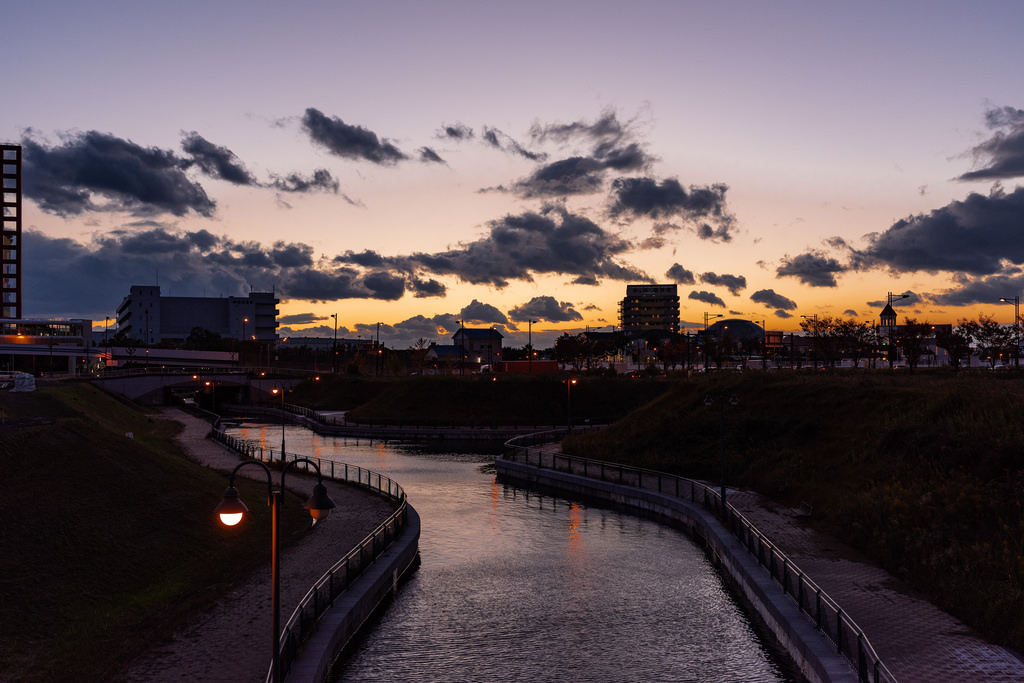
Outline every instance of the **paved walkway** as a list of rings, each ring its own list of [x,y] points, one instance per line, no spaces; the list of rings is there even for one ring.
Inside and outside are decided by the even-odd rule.
[[[161,642],[126,666],[116,680],[155,683],[174,681],[263,681],[269,668],[271,656],[271,579],[269,563],[203,613],[194,615],[189,624],[165,642]],[[281,554],[281,619],[282,627],[311,585],[337,561],[367,536],[395,510],[384,498],[353,486],[324,481],[337,508],[300,541]],[[175,409],[165,409],[164,416],[183,423],[185,428],[178,440],[195,461],[215,469],[229,471],[240,462],[238,455],[206,437],[210,424]],[[304,488],[305,477],[288,472],[289,488]],[[239,477],[249,473],[262,475],[257,468],[242,468]],[[211,511],[222,491],[211,491]]]
[[[929,683],[1024,682],[1024,659],[1007,649],[990,644],[962,623],[914,594],[896,578],[868,562],[863,556],[836,540],[813,531],[791,509],[779,507],[753,493],[729,490],[728,501],[844,609],[865,633],[881,659],[900,683]]]

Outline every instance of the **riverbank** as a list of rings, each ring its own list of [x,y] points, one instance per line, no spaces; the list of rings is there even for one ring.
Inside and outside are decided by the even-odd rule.
[[[269,565],[255,572],[215,604],[194,615],[189,624],[130,663],[116,676],[115,680],[154,682],[192,680],[196,681],[263,680],[269,668],[271,656],[271,578]],[[284,621],[314,582],[341,557],[371,533],[395,509],[386,499],[353,486],[325,480],[329,494],[338,506],[330,515],[281,556],[281,614]],[[204,466],[227,472],[240,462],[238,455],[207,438],[210,424],[176,409],[163,409],[161,417],[181,422],[184,428],[177,439],[190,458]],[[289,480],[289,488],[303,488],[308,479],[297,476]],[[211,494],[211,512],[222,492],[214,490]]]
[[[869,562],[850,547],[809,527],[797,510],[777,505],[751,492],[729,490],[728,501],[844,610],[862,630],[887,668],[900,683],[930,683],[936,681],[991,683],[1024,680],[1024,659],[1010,650],[990,643],[962,623],[910,591],[907,586]],[[746,549],[703,509],[665,494],[536,467],[499,461],[498,473],[521,485],[540,483],[567,496],[584,495],[678,522],[681,514],[690,521],[686,523],[708,541],[730,575],[762,616],[810,680],[848,680],[854,671],[843,673],[827,640],[815,631],[810,620],[756,562],[745,561]]]

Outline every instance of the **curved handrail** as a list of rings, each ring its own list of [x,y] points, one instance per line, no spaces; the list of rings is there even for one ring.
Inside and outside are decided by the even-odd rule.
[[[364,571],[372,563],[384,552],[406,527],[408,522],[408,507],[405,493],[401,486],[385,475],[357,466],[309,457],[318,465],[324,478],[361,485],[398,503],[395,512],[319,578],[300,601],[281,630],[279,663],[282,677],[286,676],[300,649],[315,632],[320,618]],[[258,448],[248,441],[228,435],[221,429],[214,429],[213,438],[243,456],[259,460],[265,457],[273,461],[273,452]],[[268,682],[274,680],[272,667],[265,678]],[[294,459],[305,456],[289,454]]]
[[[850,663],[857,672],[858,678],[866,683],[896,683],[896,678],[880,659],[861,628],[845,613],[839,605],[734,507],[726,503],[725,525],[780,585],[785,593],[796,601],[801,611],[814,621],[816,627]],[[595,460],[564,454],[555,449],[542,447],[556,444],[567,430],[550,430],[545,432],[514,438],[506,442],[503,457],[512,461],[567,472],[601,480],[683,498],[712,510],[718,515],[721,509],[721,497],[718,490],[697,481],[653,470]],[[531,454],[537,457],[531,463]],[[530,446],[542,446],[531,450]]]

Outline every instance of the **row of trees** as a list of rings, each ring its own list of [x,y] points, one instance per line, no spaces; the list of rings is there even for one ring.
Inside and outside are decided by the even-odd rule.
[[[955,369],[961,368],[974,355],[994,368],[1002,359],[1017,359],[1020,325],[1005,326],[984,314],[975,319],[962,319],[955,325],[944,324],[936,325],[910,317],[890,330],[865,322],[828,316],[805,319],[800,325],[807,343],[807,358],[790,335],[790,342],[766,348],[761,338],[734,339],[728,335],[695,337],[679,334],[645,340],[644,345],[649,360],[661,364],[666,370],[672,367],[692,367],[695,362],[719,368],[734,362],[744,368],[751,358],[758,356],[776,364],[791,363],[798,367],[805,362],[832,368],[844,358],[858,367],[863,361],[904,361],[911,371],[940,347],[947,352],[949,364]],[[598,339],[584,334],[566,334],[555,341],[554,356],[560,363],[571,366],[577,371],[597,367],[602,360],[620,352],[625,338]]]
[[[861,323],[851,319],[840,319],[827,316],[805,320],[800,324],[815,351],[825,365],[832,366],[841,358],[851,358],[856,366],[863,359],[881,357],[894,362],[901,354],[910,370],[916,368],[924,357],[934,353],[932,346],[945,349],[952,367],[958,370],[975,352],[979,359],[986,361],[993,367],[1003,358],[1016,358],[1018,354],[1019,323],[1005,327],[986,315],[980,315],[977,320],[961,319],[957,325],[935,325],[909,317],[885,335],[869,323]]]

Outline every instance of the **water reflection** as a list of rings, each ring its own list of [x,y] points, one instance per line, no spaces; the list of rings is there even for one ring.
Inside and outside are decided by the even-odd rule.
[[[333,680],[374,681],[590,680],[595,681],[786,681],[791,679],[773,662],[703,554],[684,534],[646,520],[502,485],[495,481],[490,456],[419,452],[403,445],[335,440],[291,426],[287,438],[292,450],[380,471],[402,484],[422,519],[421,566],[369,631],[340,662]],[[258,425],[249,425],[234,432],[243,438],[260,434]]]

